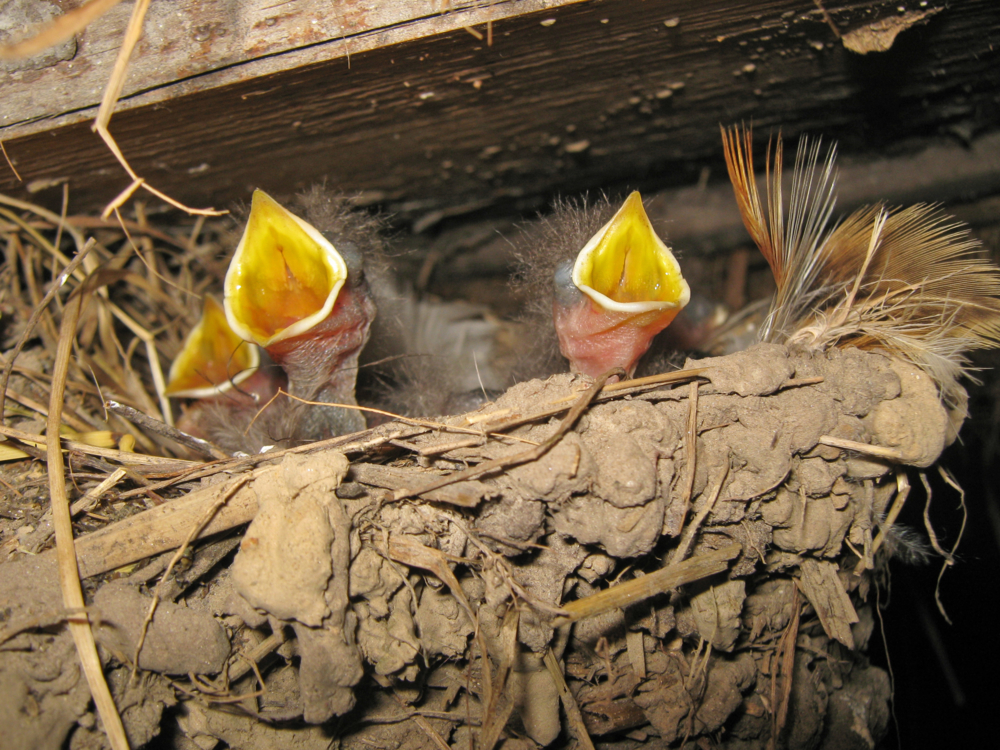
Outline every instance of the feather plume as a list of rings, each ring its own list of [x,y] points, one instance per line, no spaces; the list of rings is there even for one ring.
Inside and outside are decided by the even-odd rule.
[[[773,161],[768,148],[766,214],[755,181],[751,152],[752,136],[749,129],[722,130],[726,163],[744,223],[772,269],[778,287],[760,336],[761,340],[793,343],[817,349],[848,346],[885,350],[917,365],[933,377],[946,401],[955,401],[958,377],[967,373],[966,351],[1000,346],[1000,269],[983,257],[965,225],[944,214],[937,206],[922,204],[900,209],[879,204],[859,209],[839,223],[830,224],[835,202],[835,148],[831,147],[820,162],[820,143],[800,138],[786,218],[781,186],[782,146],[780,134],[776,140]]]

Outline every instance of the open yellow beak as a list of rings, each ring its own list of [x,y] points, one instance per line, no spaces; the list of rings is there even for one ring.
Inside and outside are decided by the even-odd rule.
[[[258,369],[260,357],[257,345],[245,341],[233,331],[228,323],[222,306],[212,296],[205,296],[202,318],[188,335],[180,353],[172,363],[165,392],[167,396],[193,398],[205,398],[221,394],[250,377]]]
[[[238,335],[263,347],[306,332],[330,314],[347,277],[347,264],[334,247],[318,230],[280,205],[260,189],[254,191],[250,213],[245,230],[230,265],[224,284],[226,316],[233,331]]]
[[[638,314],[659,311],[680,311],[690,300],[690,290],[672,253],[653,230],[637,191],[633,191],[618,212],[587,244],[579,253],[573,269],[573,283],[598,305],[608,311]]]

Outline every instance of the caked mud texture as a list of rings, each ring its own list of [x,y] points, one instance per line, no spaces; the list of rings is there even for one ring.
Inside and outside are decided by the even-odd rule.
[[[427,450],[456,443],[455,433],[412,434],[389,467],[335,453],[289,454],[255,476],[233,500],[257,507],[233,563],[216,571],[201,595],[180,608],[161,605],[140,661],[150,698],[142,715],[124,710],[125,726],[140,735],[171,701],[156,691],[167,674],[219,671],[228,648],[247,654],[272,632],[289,638],[262,668],[267,692],[252,707],[262,721],[294,722],[276,727],[214,707],[187,702],[178,721],[189,737],[215,737],[244,747],[315,746],[322,736],[306,725],[323,722],[348,748],[429,744],[427,727],[456,747],[509,713],[509,731],[543,745],[573,736],[547,658],[556,657],[591,735],[631,747],[639,736],[668,742],[708,735],[723,748],[765,747],[776,728],[788,748],[871,746],[887,732],[888,676],[864,657],[873,627],[874,577],[849,547],[867,557],[896,486],[893,465],[821,443],[828,436],[892,449],[916,467],[931,464],[955,431],[931,381],[920,371],[880,354],[850,350],[813,353],[760,344],[738,355],[686,363],[706,369],[699,387],[696,460],[691,502],[685,497],[691,458],[686,449],[691,384],[598,399],[544,457],[438,491],[438,501],[392,501],[392,491],[425,486],[433,476],[516,454],[551,435],[559,418],[528,423],[469,447]],[[30,746],[57,747],[88,706],[67,636],[21,633],[0,654],[0,704],[20,712],[30,692],[38,708]],[[686,556],[695,559],[738,542],[740,549],[727,571],[639,602],[558,627],[559,606],[662,568],[689,538]],[[558,399],[573,401],[590,386],[585,378],[560,375],[520,384],[479,412],[445,421],[484,426],[545,411]],[[54,573],[31,561],[4,564],[0,600],[10,625],[59,612]],[[121,581],[99,587],[94,600],[116,632],[97,631],[110,665],[132,658],[135,619],[149,598]],[[430,713],[422,725],[364,721],[413,709]],[[229,685],[233,692],[252,693],[251,674]],[[487,682],[500,691],[484,719]],[[171,641],[173,632],[197,633],[197,638]],[[111,680],[120,699],[128,680]]]

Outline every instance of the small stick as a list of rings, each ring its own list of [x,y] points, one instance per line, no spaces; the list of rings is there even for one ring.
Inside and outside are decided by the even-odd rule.
[[[61,441],[65,449],[86,455],[95,456],[117,461],[127,466],[141,467],[148,467],[165,471],[170,470],[183,470],[191,467],[205,465],[200,463],[179,459],[169,459],[161,457],[141,454],[115,449],[97,447],[64,438]],[[30,446],[41,444],[44,440],[43,436],[28,433],[12,428],[0,425],[0,435],[13,438]]]
[[[106,400],[104,404],[105,408],[122,417],[142,428],[181,444],[215,460],[225,460],[231,457],[221,449],[209,441],[189,435],[166,423],[151,417],[129,406],[124,405],[112,400]]]
[[[249,664],[256,665],[265,657],[277,649],[289,639],[283,626],[261,642],[248,653],[239,655],[243,657],[246,663],[233,668],[229,674],[229,682],[233,684],[254,669]]]
[[[683,497],[683,511],[681,518],[686,517],[691,502],[696,471],[697,449],[697,415],[699,392],[699,381],[695,380],[690,385],[688,420],[684,450],[688,466],[685,489]]]
[[[147,614],[142,624],[140,635],[135,651],[132,670],[132,680],[136,677],[141,650],[144,644],[148,630],[158,605],[165,582],[193,539],[198,536],[220,508],[224,505],[249,481],[249,477],[243,477],[235,483],[209,507],[196,524],[192,526],[187,536],[174,555],[157,585]]]
[[[794,660],[798,635],[801,610],[799,602],[799,591],[797,582],[793,578],[792,606],[792,617],[782,634],[778,646],[777,653],[780,663],[772,667],[771,694],[771,711],[772,733],[768,748],[774,748],[778,746],[777,740],[786,723],[794,670]],[[777,683],[779,676],[783,678],[781,682],[781,694],[779,697]]]
[[[898,450],[835,437],[827,435],[824,435],[819,438],[818,442],[825,445],[864,454],[897,462],[903,462],[905,459],[904,455]]]
[[[586,750],[595,750],[593,743],[586,728],[583,718],[578,705],[566,682],[563,672],[550,646],[546,651],[543,660],[555,684],[572,731],[580,745]]]
[[[607,399],[620,391],[630,394],[634,391],[639,391],[671,383],[677,383],[699,377],[712,368],[693,368],[617,382],[603,387],[595,400]],[[507,421],[496,424],[491,431],[501,431],[560,413],[566,409],[578,397],[571,395],[548,402],[550,408],[525,416],[517,416]],[[484,414],[465,417],[466,423],[473,424],[486,421],[509,414],[511,410],[508,407]]]
[[[728,567],[729,561],[741,553],[742,544],[732,543],[724,548],[696,556],[679,563],[671,563],[657,571],[614,586],[587,597],[563,604],[563,613],[552,620],[553,626],[561,626],[614,609],[632,605],[654,596],[723,571]]]
[[[670,560],[671,565],[681,562],[687,554],[702,523],[714,507],[728,476],[730,467],[727,461],[723,468],[722,474],[710,497],[706,501],[702,508],[684,531],[680,544],[674,551]]]
[[[548,452],[568,432],[604,386],[608,378],[614,375],[624,376],[624,371],[620,368],[614,368],[595,379],[593,384],[577,401],[561,421],[552,435],[538,446],[512,456],[491,460],[465,470],[440,478],[417,490],[399,489],[393,495],[392,500],[397,501],[435,490],[454,483],[471,479],[502,469],[538,460]]]

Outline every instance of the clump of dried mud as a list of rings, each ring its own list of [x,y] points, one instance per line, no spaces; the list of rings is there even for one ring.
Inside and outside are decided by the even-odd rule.
[[[552,435],[561,416],[527,419],[577,399],[590,383],[571,374],[522,383],[476,413],[443,421],[479,435],[424,429],[345,457],[341,453],[287,454],[241,489],[254,497],[259,512],[241,537],[202,543],[185,573],[175,574],[145,638],[136,677],[130,680],[131,661],[161,562],[91,587],[98,639],[129,737],[135,747],[164,732],[162,742],[179,747],[310,748],[432,747],[525,748],[600,740],[606,748],[678,746],[701,739],[724,748],[873,748],[887,732],[889,677],[864,656],[873,626],[873,588],[892,535],[880,525],[895,494],[897,465],[927,466],[935,461],[963,416],[948,414],[926,374],[884,355],[853,350],[807,353],[761,344],[737,355],[686,363],[703,369],[691,433],[693,385],[668,386],[595,400],[566,435],[538,460],[523,462],[516,457]],[[61,613],[54,567],[42,557],[0,565],[0,720],[15,748],[97,747],[102,739]],[[689,559],[693,561],[738,544],[727,570],[618,608],[595,606],[569,626],[563,607]],[[512,464],[414,499],[398,499],[432,479],[491,461]],[[832,445],[838,440],[881,447],[895,462]]]

